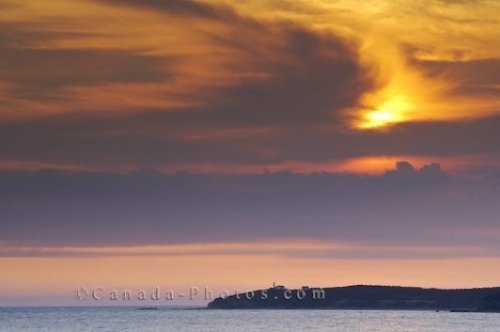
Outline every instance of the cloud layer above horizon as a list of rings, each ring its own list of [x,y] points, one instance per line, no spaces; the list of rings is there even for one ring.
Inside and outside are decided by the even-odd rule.
[[[497,257],[500,253],[497,215],[500,198],[500,173],[466,179],[449,175],[436,163],[417,169],[407,162],[400,162],[394,170],[375,176],[322,173],[303,175],[284,172],[255,175],[195,175],[185,174],[167,175],[150,169],[124,174],[110,173],[68,172],[53,170],[0,172],[0,239],[2,256],[131,255],[175,255],[204,253],[198,249],[193,251],[189,244],[206,244],[208,253],[244,253],[233,248],[236,243],[258,243],[259,253],[299,255],[322,258],[378,258]],[[77,247],[117,247],[113,254],[109,249],[89,251]],[[283,244],[280,250],[265,245],[273,242]],[[151,247],[144,251],[134,251],[134,247]],[[210,245],[225,244],[226,248],[220,246],[210,251]],[[173,251],[164,246],[181,246]],[[296,242],[306,246],[296,248]],[[187,244],[188,252],[181,250]],[[130,247],[125,252],[120,247]],[[67,247],[76,247],[66,252]]]

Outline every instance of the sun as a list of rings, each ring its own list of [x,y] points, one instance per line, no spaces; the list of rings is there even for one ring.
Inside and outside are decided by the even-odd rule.
[[[401,95],[396,95],[391,97],[385,101],[376,108],[372,110],[368,110],[363,116],[360,125],[359,123],[359,128],[366,129],[374,129],[378,128],[385,127],[392,124],[403,121],[405,113],[409,110],[410,104],[405,96]]]

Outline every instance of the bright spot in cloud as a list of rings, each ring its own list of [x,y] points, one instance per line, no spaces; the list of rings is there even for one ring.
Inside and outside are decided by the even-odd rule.
[[[404,121],[404,114],[410,109],[410,105],[406,97],[401,95],[393,96],[381,104],[375,109],[364,114],[362,121],[359,127],[364,129],[375,128],[383,127],[391,124],[399,122]]]

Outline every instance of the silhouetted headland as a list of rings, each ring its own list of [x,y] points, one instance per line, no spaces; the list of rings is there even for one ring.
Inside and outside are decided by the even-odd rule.
[[[283,286],[275,286],[267,289],[257,290],[216,299],[208,304],[208,309],[367,309],[408,310],[428,310],[464,312],[500,312],[500,287],[492,288],[458,289],[430,289],[413,287],[375,286],[358,285],[354,286],[325,288],[317,288],[303,287],[299,289],[288,289]]]

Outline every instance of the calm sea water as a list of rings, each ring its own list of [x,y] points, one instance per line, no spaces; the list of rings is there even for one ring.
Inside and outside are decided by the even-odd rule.
[[[85,331],[127,332],[172,331],[178,332],[203,331],[317,331],[360,332],[500,332],[500,314],[463,313],[411,311],[357,311],[295,310],[291,311],[279,310],[262,311],[254,310],[213,311],[207,310],[186,310],[161,308],[156,311],[143,311],[123,307],[119,308],[0,308],[0,332],[18,332],[41,331],[62,332]]]

